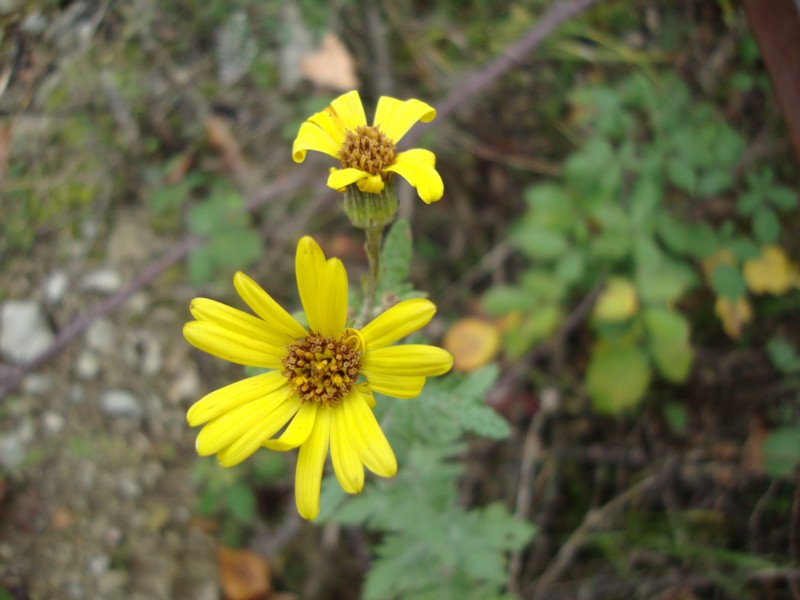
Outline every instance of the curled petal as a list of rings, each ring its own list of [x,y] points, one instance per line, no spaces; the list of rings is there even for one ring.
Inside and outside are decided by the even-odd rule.
[[[249,337],[213,323],[202,321],[192,321],[184,325],[183,333],[187,341],[199,349],[210,354],[237,364],[274,369],[282,368],[282,359],[285,354],[285,348],[271,345],[253,337]]]
[[[393,142],[397,143],[418,120],[426,123],[432,121],[436,115],[435,109],[429,105],[416,99],[404,101],[384,96],[379,99],[373,125],[379,127]]]
[[[344,142],[346,131],[344,124],[340,120],[333,117],[333,113],[328,110],[324,110],[309,117],[308,121],[320,127],[335,143],[340,150]]]
[[[240,463],[249,457],[262,445],[263,441],[285,426],[286,422],[300,409],[302,403],[295,396],[287,394],[287,398],[270,413],[259,418],[252,422],[247,430],[231,444],[219,451],[217,457],[221,465],[225,467],[231,467]]]
[[[263,446],[269,449],[280,451],[285,451],[302,445],[308,438],[312,430],[316,415],[318,405],[312,402],[307,402],[302,405],[285,431],[277,439],[264,441]]]
[[[231,410],[256,399],[261,398],[266,402],[269,395],[277,391],[286,384],[286,378],[278,371],[271,371],[236,382],[214,391],[206,395],[191,406],[187,414],[187,421],[191,427],[201,425]]]
[[[355,168],[347,168],[341,169],[331,168],[327,183],[328,186],[340,192],[342,192],[350,185],[371,176],[368,173]]]
[[[335,474],[342,488],[346,493],[355,494],[362,492],[364,482],[364,469],[359,453],[356,449],[353,438],[355,432],[350,430],[343,407],[339,406],[330,410],[331,416],[331,429],[330,436],[331,456]],[[346,398],[345,403],[349,402]]]
[[[382,477],[391,477],[395,475],[397,470],[397,462],[393,451],[365,398],[361,393],[357,392],[346,399],[342,405],[353,445],[363,463],[370,471]]]
[[[369,176],[358,181],[357,183],[359,190],[363,192],[376,194],[381,192],[384,187],[384,181],[380,175],[369,175]]]
[[[233,282],[235,288],[242,299],[255,313],[269,325],[295,339],[305,337],[308,333],[304,328],[264,290],[253,280],[242,272],[237,272],[234,276]]]
[[[300,448],[296,470],[296,479],[295,494],[296,504],[299,514],[307,520],[314,520],[319,512],[319,503],[322,472],[328,451],[330,432],[330,409],[322,408],[318,410],[312,430],[307,440]]]
[[[386,171],[397,173],[408,181],[410,185],[416,188],[421,199],[428,204],[440,200],[443,195],[444,187],[441,177],[432,165],[431,153],[427,150],[413,149],[397,155],[395,163],[385,168]]]
[[[376,349],[389,345],[420,329],[429,323],[436,311],[435,305],[427,299],[409,299],[395,305],[377,317],[361,330],[367,348]]]
[[[309,236],[304,236],[298,243],[296,257],[296,275],[298,288],[302,304],[311,330],[317,332],[321,332],[322,320],[322,311],[320,291],[320,287],[326,266],[325,257],[321,249],[314,239]]]
[[[304,122],[300,127],[298,134],[293,143],[292,152],[293,160],[298,163],[303,162],[306,156],[307,151],[310,150],[321,152],[336,158],[342,145],[336,143],[329,133],[314,123]]]
[[[340,96],[331,102],[331,105],[325,109],[331,116],[334,121],[338,120],[346,131],[354,131],[357,127],[366,125],[367,123],[362,103],[359,95],[357,91],[352,91]]]
[[[271,345],[284,346],[292,340],[290,336],[276,328],[269,326],[265,321],[254,316],[216,301],[204,298],[196,298],[191,301],[190,310],[191,314],[199,321],[206,321],[231,330],[246,336],[256,337]]]
[[[362,371],[382,375],[429,376],[443,375],[452,368],[453,358],[451,354],[445,350],[437,347],[426,345],[398,345],[367,351],[362,357]]]

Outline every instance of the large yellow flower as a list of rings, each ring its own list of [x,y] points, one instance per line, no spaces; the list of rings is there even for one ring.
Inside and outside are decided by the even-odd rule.
[[[427,376],[441,375],[451,369],[452,357],[446,350],[426,345],[391,345],[427,324],[435,313],[435,305],[426,299],[409,299],[392,307],[361,329],[346,328],[348,284],[345,268],[337,258],[326,259],[318,244],[308,235],[298,242],[296,261],[297,284],[309,327],[303,327],[254,281],[239,271],[234,278],[235,289],[256,316],[203,297],[192,300],[191,312],[195,319],[184,326],[184,335],[191,344],[204,351],[234,363],[271,369],[265,373],[239,381],[208,394],[190,408],[186,417],[191,426],[203,425],[195,444],[200,455],[216,454],[221,464],[228,467],[242,462],[262,446],[282,451],[300,447],[296,471],[296,504],[300,515],[313,520],[318,514],[322,471],[329,447],[335,474],[345,492],[360,493],[364,483],[364,466],[381,477],[393,477],[397,468],[395,456],[373,413],[375,391],[399,398],[413,398],[421,392]]]
[[[357,184],[360,191],[377,194],[383,190],[385,181],[395,173],[406,179],[416,190],[425,203],[437,202],[443,196],[443,183],[435,167],[435,155],[428,150],[418,149],[397,152],[396,145],[417,121],[431,122],[437,113],[430,105],[415,99],[404,101],[384,96],[379,99],[373,125],[369,126],[358,92],[352,91],[337,98],[324,110],[315,114],[302,124],[292,149],[294,162],[303,162],[308,150],[322,152],[338,159],[342,169],[332,168],[327,184],[338,191],[343,191],[352,184]]]

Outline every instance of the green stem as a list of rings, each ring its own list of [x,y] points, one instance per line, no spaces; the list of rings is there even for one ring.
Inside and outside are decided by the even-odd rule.
[[[365,229],[366,239],[365,247],[369,264],[369,269],[366,281],[363,306],[358,321],[358,326],[361,327],[369,319],[371,319],[375,304],[375,299],[380,273],[380,253],[384,227],[374,227]]]

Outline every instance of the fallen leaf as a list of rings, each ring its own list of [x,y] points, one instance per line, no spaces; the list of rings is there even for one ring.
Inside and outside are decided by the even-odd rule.
[[[226,600],[260,600],[266,597],[271,588],[269,564],[264,557],[251,551],[235,549],[219,546],[217,552],[217,557],[220,573],[221,586]]]
[[[342,42],[331,33],[326,33],[323,37],[321,47],[317,52],[303,57],[300,61],[300,70],[304,77],[318,86],[338,91],[346,91],[357,88],[359,84],[355,71],[355,64],[352,57]]]
[[[454,356],[454,368],[461,372],[470,372],[476,370],[490,361],[496,356],[500,348],[500,330],[497,325],[484,319],[473,317],[465,317],[457,321],[449,330],[443,339],[443,346]]]
[[[738,339],[741,335],[743,326],[753,321],[753,313],[750,304],[745,296],[738,298],[735,303],[726,297],[721,296],[717,298],[715,305],[715,312],[722,322],[724,329],[728,336],[734,339]]]
[[[784,293],[797,284],[798,270],[797,265],[792,263],[781,248],[776,246],[764,246],[760,256],[746,261],[743,268],[744,277],[749,289],[757,294],[767,294],[779,295]]]
[[[625,278],[619,277],[610,278],[594,307],[593,315],[596,320],[615,323],[625,321],[636,313],[638,306],[637,292],[632,282]]]

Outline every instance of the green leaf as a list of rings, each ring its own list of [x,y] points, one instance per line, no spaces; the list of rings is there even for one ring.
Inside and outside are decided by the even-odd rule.
[[[653,308],[643,311],[643,319],[648,338],[648,349],[659,372],[665,379],[676,383],[683,382],[689,373],[693,358],[693,352],[689,341],[690,327],[688,320],[678,312],[663,308]]]
[[[767,196],[775,208],[785,211],[794,210],[798,204],[798,196],[796,192],[787,187],[779,185],[773,185],[767,191]]]
[[[378,286],[378,297],[388,292],[400,298],[414,288],[408,281],[413,252],[412,237],[410,226],[406,219],[398,219],[391,227],[386,235],[381,253],[381,274]]]
[[[741,297],[746,291],[746,284],[740,272],[731,266],[726,264],[718,264],[713,272],[711,279],[711,285],[713,290],[717,296],[723,296],[734,301]]]
[[[688,429],[688,417],[686,407],[682,404],[672,402],[667,404],[663,407],[664,411],[664,417],[672,433],[678,435],[685,435]]]
[[[697,177],[694,169],[690,163],[678,158],[672,158],[666,162],[666,174],[670,182],[677,188],[690,194],[694,194],[697,184]]]
[[[611,343],[601,340],[594,345],[586,377],[587,390],[591,398],[593,407],[601,413],[617,414],[636,406],[643,396],[649,385],[651,373],[647,358],[640,349],[631,344]]]
[[[225,490],[225,500],[228,511],[233,518],[244,523],[248,523],[254,518],[256,503],[255,496],[252,490],[243,481],[237,481]]]
[[[715,169],[700,174],[697,184],[697,194],[705,198],[717,195],[729,189],[733,183],[733,178],[729,170]]]
[[[790,427],[782,427],[771,432],[763,441],[762,448],[764,470],[768,476],[775,478],[785,477],[791,475],[800,461],[800,425]]]
[[[780,223],[775,213],[770,209],[763,207],[756,211],[753,217],[753,234],[757,241],[763,245],[771,244],[777,241],[780,231]]]
[[[502,316],[510,313],[514,311],[525,311],[532,310],[535,304],[535,299],[531,298],[530,292],[514,286],[508,285],[499,285],[491,288],[484,295],[481,300],[481,306],[488,313],[493,316]]]
[[[519,358],[527,352],[538,342],[548,339],[555,331],[563,318],[563,311],[558,305],[544,305],[524,316],[520,325],[509,330],[504,337],[506,351],[511,358]]]
[[[800,357],[792,344],[784,338],[776,336],[768,341],[766,348],[769,359],[774,368],[785,374],[791,374],[800,373]]]
[[[565,251],[568,245],[566,237],[560,232],[537,226],[529,226],[515,230],[510,236],[510,242],[529,258],[537,260],[550,260],[558,257]]]
[[[238,228],[222,229],[213,233],[208,244],[208,249],[212,252],[215,267],[229,269],[245,269],[262,254],[262,246],[260,236],[254,231],[248,228]]]

